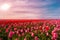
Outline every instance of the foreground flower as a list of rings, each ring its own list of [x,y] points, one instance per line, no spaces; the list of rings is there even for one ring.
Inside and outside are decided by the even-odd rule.
[[[23,29],[21,29],[20,32],[23,32]]]
[[[34,37],[34,33],[32,32],[31,31],[31,36]]]
[[[58,36],[57,33],[53,33],[52,36],[52,40],[56,40]]]
[[[46,36],[49,36],[49,33],[47,31]]]
[[[18,40],[18,38],[14,39],[17,40]]]
[[[2,40],[2,38],[0,38],[0,40]]]
[[[6,29],[6,33],[9,32],[8,29]]]
[[[2,32],[1,29],[0,32]]]
[[[19,38],[21,35],[22,34],[18,34]]]
[[[11,37],[15,34],[14,33],[13,31],[10,31],[8,37],[11,38],[13,38]]]
[[[25,37],[24,40],[27,40]]]
[[[42,26],[39,26],[39,29],[42,33],[43,28],[42,30]]]
[[[46,33],[50,28],[49,26],[46,26],[45,29]]]
[[[16,29],[18,28],[14,28],[14,31],[18,30]]]
[[[24,36],[24,33],[22,33],[22,36]]]
[[[26,34],[28,31],[29,30],[25,30]]]
[[[38,40],[38,38],[39,37],[35,36],[34,40]]]

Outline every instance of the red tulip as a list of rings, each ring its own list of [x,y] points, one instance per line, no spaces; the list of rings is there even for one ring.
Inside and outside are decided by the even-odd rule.
[[[40,26],[39,29],[42,33],[43,31],[42,26]]]
[[[39,29],[42,30],[42,27],[40,25]]]
[[[48,26],[47,26],[45,27],[45,31],[47,31],[51,28]]]

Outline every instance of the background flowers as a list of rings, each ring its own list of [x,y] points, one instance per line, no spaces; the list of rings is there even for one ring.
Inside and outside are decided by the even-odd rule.
[[[58,23],[55,23],[59,21],[47,21],[49,20],[45,21],[39,21],[41,20],[37,21],[25,21],[27,22],[23,21],[25,22],[21,21],[9,21],[11,22],[7,21],[6,21],[2,23],[0,21],[0,40],[60,40],[60,36],[59,38],[60,34],[60,25],[59,27]]]

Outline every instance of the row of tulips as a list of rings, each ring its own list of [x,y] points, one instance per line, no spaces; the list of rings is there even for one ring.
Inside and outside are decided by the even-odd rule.
[[[0,24],[0,40],[60,40],[60,26],[58,26],[58,25],[54,23],[54,24],[48,22],[44,23],[46,22],[21,22],[17,23],[10,23],[4,24],[6,23]]]

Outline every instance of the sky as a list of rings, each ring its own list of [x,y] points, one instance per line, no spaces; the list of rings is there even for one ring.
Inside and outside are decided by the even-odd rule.
[[[0,19],[60,19],[60,0],[0,0]],[[2,10],[1,7],[3,4],[7,4],[11,6],[10,7],[8,10]],[[6,8],[5,6],[4,8]]]

